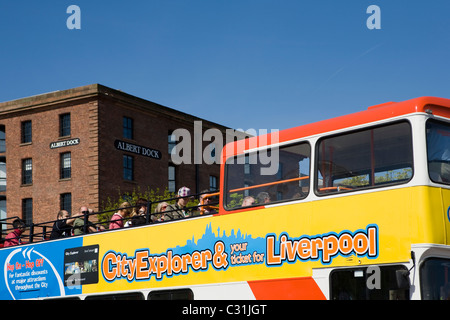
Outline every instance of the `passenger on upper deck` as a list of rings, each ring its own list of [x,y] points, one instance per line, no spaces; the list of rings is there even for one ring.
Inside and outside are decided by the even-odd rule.
[[[4,246],[5,247],[13,246],[22,244],[21,237],[22,233],[24,232],[26,228],[25,223],[23,220],[19,219],[15,219],[13,222],[13,226],[14,230],[7,235],[5,239]]]
[[[251,196],[246,196],[243,200],[242,205],[240,206],[244,207],[253,205],[255,203],[255,199]]]
[[[69,212],[65,210],[62,210],[58,212],[57,217],[57,221],[54,223],[50,237],[51,240],[71,236],[72,226],[75,220],[80,214],[75,215],[71,219]]]
[[[142,225],[146,224],[146,217],[148,201],[144,199],[141,198],[137,200],[136,205],[133,209],[132,213],[131,214],[131,219],[126,222],[125,227],[136,226]]]
[[[177,202],[173,205],[169,205],[166,210],[166,212],[163,219],[166,221],[178,219],[183,218],[189,216],[189,212],[185,209],[190,197],[191,193],[190,189],[186,187],[183,187],[178,190],[178,198]]]
[[[164,221],[165,212],[168,207],[169,206],[167,202],[159,202],[155,210],[155,214],[153,215],[152,216],[152,222],[159,221],[157,222]]]
[[[74,235],[80,235],[84,234],[84,216],[89,214],[92,213],[92,210],[87,208],[87,206],[81,206],[79,210],[79,214],[77,218],[75,220],[73,230],[74,228]],[[96,232],[97,230],[94,224],[93,223],[88,221],[87,229],[87,233]],[[99,226],[100,231],[101,230],[105,230],[103,226]]]
[[[211,197],[208,197],[208,194],[207,194],[209,190],[204,190],[200,196],[199,199],[200,200],[199,204],[199,208],[200,214],[205,214],[203,215],[209,214],[213,214],[217,212],[211,206]]]
[[[131,213],[131,205],[127,202],[123,202],[119,207],[119,208],[118,212],[114,213],[110,221],[109,228],[110,230],[115,229],[123,228],[124,226],[124,219],[126,219]]]
[[[259,204],[263,204],[271,202],[270,201],[270,197],[268,193],[266,192],[260,192],[257,196],[257,201],[258,199],[257,203]]]

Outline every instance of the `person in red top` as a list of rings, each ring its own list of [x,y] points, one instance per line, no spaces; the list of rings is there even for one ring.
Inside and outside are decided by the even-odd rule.
[[[124,226],[124,219],[125,219],[130,216],[131,212],[131,205],[127,202],[123,202],[120,206],[118,212],[114,213],[110,221],[109,228],[110,230],[115,229],[123,228]]]
[[[25,223],[22,219],[16,219],[13,221],[13,225],[14,231],[10,232],[5,238],[4,247],[14,246],[22,244],[21,237],[20,239],[21,234],[25,231]]]

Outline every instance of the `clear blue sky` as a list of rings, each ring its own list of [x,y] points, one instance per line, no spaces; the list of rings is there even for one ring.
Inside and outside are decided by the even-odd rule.
[[[98,83],[234,128],[251,129],[282,129],[362,110],[371,105],[429,95],[450,98],[450,1],[446,0],[149,0],[122,1],[116,0],[44,0],[38,1],[0,0],[0,102],[94,83]],[[81,10],[81,30],[69,30],[66,25],[68,5],[77,4]],[[368,30],[366,20],[371,16],[365,12],[371,4],[381,8],[381,30]]]

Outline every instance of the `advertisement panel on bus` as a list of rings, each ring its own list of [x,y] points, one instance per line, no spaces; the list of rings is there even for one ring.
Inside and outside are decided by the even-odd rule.
[[[0,299],[25,299],[55,297],[116,291],[220,283],[236,281],[252,281],[278,278],[301,277],[311,277],[311,266],[329,266],[335,259],[355,255],[361,258],[376,259],[379,253],[379,230],[377,224],[368,224],[359,228],[334,231],[318,234],[307,234],[295,233],[289,230],[277,232],[278,228],[273,228],[274,232],[252,233],[250,229],[230,227],[231,216],[195,219],[139,228],[133,228],[56,241],[44,242],[8,248],[0,249],[0,258],[2,262],[3,274],[0,278],[0,285],[7,290],[0,291]]]

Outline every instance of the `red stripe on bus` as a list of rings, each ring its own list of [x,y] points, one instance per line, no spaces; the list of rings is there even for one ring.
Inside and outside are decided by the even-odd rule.
[[[326,300],[326,298],[312,277],[306,277],[302,278],[282,279],[273,280],[249,281],[248,283],[256,299],[261,300]]]

